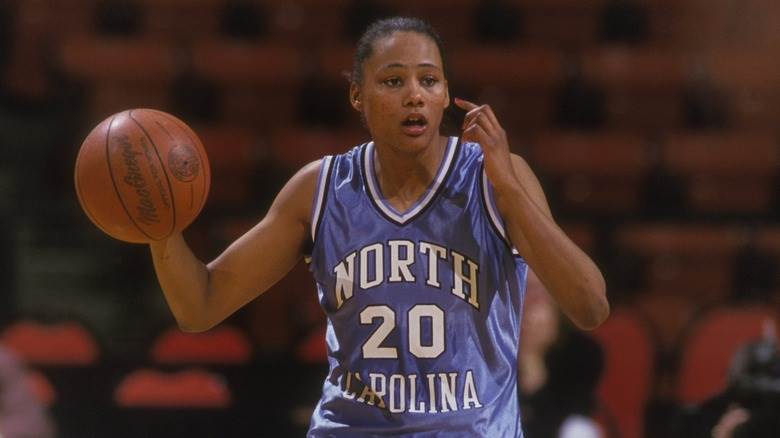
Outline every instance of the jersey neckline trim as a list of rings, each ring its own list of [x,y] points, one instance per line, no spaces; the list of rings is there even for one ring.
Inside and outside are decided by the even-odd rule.
[[[373,205],[384,218],[397,225],[403,226],[422,214],[432,204],[443,187],[453,169],[460,143],[459,138],[454,136],[449,138],[444,155],[436,174],[430,185],[415,203],[403,213],[399,212],[384,200],[375,174],[374,163],[374,141],[365,144],[361,151],[361,162],[363,170],[364,181],[367,188],[366,192]]]

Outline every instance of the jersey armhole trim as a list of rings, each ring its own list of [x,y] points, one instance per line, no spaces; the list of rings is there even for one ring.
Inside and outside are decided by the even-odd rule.
[[[484,163],[480,167],[480,185],[482,196],[483,206],[487,214],[490,223],[493,229],[500,238],[501,238],[511,251],[512,255],[516,257],[521,257],[519,253],[510,240],[507,235],[505,226],[496,206],[491,187],[484,168]]]
[[[324,156],[322,161],[315,191],[315,195],[313,201],[312,211],[311,234],[312,242],[316,242],[316,239],[324,211],[330,183],[332,168],[332,156]]]

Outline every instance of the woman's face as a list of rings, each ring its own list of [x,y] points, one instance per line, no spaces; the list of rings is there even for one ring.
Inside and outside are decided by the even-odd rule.
[[[448,86],[444,76],[442,59],[436,43],[426,35],[415,32],[398,31],[374,42],[372,54],[363,64],[363,79],[361,84],[353,83],[350,89],[350,97],[353,107],[362,113],[372,137],[378,143],[409,152],[421,151],[439,138],[439,128],[444,110],[449,104]]]

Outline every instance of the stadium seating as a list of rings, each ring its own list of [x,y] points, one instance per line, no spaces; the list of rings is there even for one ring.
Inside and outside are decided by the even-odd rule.
[[[633,211],[639,208],[640,198],[640,183],[650,164],[646,142],[641,136],[617,132],[592,135],[576,133],[554,133],[538,135],[533,142],[529,157],[537,171],[544,175],[548,175],[565,207],[571,210],[582,212],[609,214]]]
[[[682,176],[689,181],[688,202],[694,211],[709,213],[751,213],[758,214],[768,209],[771,205],[774,187],[772,183],[780,157],[780,149],[777,137],[771,132],[749,131],[729,134],[717,133],[677,133],[670,135],[662,151],[663,161],[666,167],[672,172]],[[746,144],[750,147],[750,153],[745,153]]]
[[[26,363],[36,366],[88,366],[96,364],[100,356],[100,349],[94,336],[80,323],[73,321],[69,321],[53,324],[46,324],[31,320],[19,320],[3,330],[0,342],[18,354]]]
[[[676,397],[679,402],[685,404],[693,404],[700,403],[724,389],[727,381],[727,373],[733,356],[743,344],[761,339],[767,330],[774,331],[776,324],[776,315],[771,310],[761,307],[748,307],[744,308],[717,308],[713,309],[694,322],[683,345],[680,367],[677,377]]]
[[[258,221],[280,186],[292,172],[323,155],[341,152],[370,138],[347,99],[346,72],[351,72],[355,38],[374,17],[390,14],[418,15],[431,21],[443,35],[449,63],[451,95],[491,105],[508,134],[512,150],[525,157],[540,178],[556,218],[568,235],[594,259],[606,276],[611,303],[619,303],[610,320],[593,334],[605,346],[607,370],[599,392],[602,404],[596,417],[614,437],[641,437],[645,426],[669,421],[644,408],[658,402],[698,403],[722,388],[728,360],[737,346],[761,333],[763,322],[780,312],[780,284],[773,279],[780,259],[779,182],[780,60],[774,53],[779,42],[780,2],[773,0],[522,0],[487,2],[472,0],[197,0],[13,0],[2,3],[0,38],[0,151],[18,142],[22,151],[49,117],[67,127],[48,134],[58,143],[42,145],[48,162],[23,153],[50,187],[70,186],[72,172],[61,165],[92,126],[114,112],[139,106],[173,111],[194,127],[206,146],[212,167],[211,197],[198,221],[188,230],[187,240],[199,256],[212,257]],[[275,421],[283,432],[267,429],[268,436],[284,436],[287,404],[309,387],[319,390],[323,373],[323,319],[312,280],[302,262],[282,281],[235,316],[246,325],[246,334],[229,325],[197,336],[172,329],[134,356],[124,343],[136,336],[114,320],[100,328],[112,334],[107,346],[77,322],[52,325],[23,319],[5,327],[0,339],[29,363],[35,393],[53,410],[63,436],[255,436],[260,428],[253,420]],[[30,168],[15,169],[13,160],[0,162],[0,191],[13,207],[2,211],[22,225],[9,231],[12,259],[33,253],[34,228],[72,216],[73,199],[63,196],[61,208],[29,196]],[[187,382],[212,388],[199,406],[163,407],[146,392],[172,385],[184,398],[201,396]],[[39,307],[25,265],[8,281],[20,306]],[[31,217],[14,209],[27,204],[46,205],[46,217]],[[744,309],[733,301],[759,298],[765,307]],[[762,290],[749,293],[751,274]],[[93,273],[74,272],[73,277],[86,278]],[[132,265],[122,273],[150,267]]]
[[[618,246],[628,251],[639,255],[647,261],[647,287],[654,290],[666,290],[698,297],[697,300],[703,303],[716,301],[723,298],[731,284],[732,264],[733,259],[740,246],[744,244],[744,236],[741,229],[714,225],[706,225],[688,226],[680,224],[634,224],[618,230],[615,237]]]
[[[200,369],[187,369],[174,372],[165,372],[150,368],[139,368],[128,373],[120,379],[113,392],[115,436],[127,437],[140,436],[201,437],[226,436],[238,436],[235,431],[241,419],[231,422],[231,408],[233,400],[230,390],[227,385],[218,374]]]
[[[245,334],[235,327],[224,325],[202,333],[186,333],[175,327],[163,331],[153,343],[150,352],[152,362],[158,364],[176,365],[187,364],[236,365],[247,364],[252,358],[252,347]]]
[[[620,309],[612,312],[611,317],[601,326],[592,333],[604,350],[605,362],[604,373],[598,388],[598,396],[608,409],[619,432],[618,436],[629,438],[643,436],[645,407],[651,394],[654,375],[654,347],[651,336],[640,317],[630,310]]]

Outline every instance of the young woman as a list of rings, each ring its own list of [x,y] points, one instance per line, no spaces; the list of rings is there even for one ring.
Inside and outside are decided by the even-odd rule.
[[[373,140],[337,156],[326,157],[302,168],[282,189],[264,219],[206,266],[196,258],[179,234],[151,245],[156,271],[171,310],[184,330],[205,331],[272,286],[306,255],[328,320],[327,339],[330,368],[309,430],[310,437],[375,435],[522,437],[516,393],[516,366],[521,308],[528,265],[535,271],[566,314],[582,329],[597,327],[609,314],[604,282],[596,265],[555,225],[538,181],[522,158],[510,153],[505,132],[490,107],[454,98],[454,104],[467,110],[461,138],[441,136],[439,129],[445,109],[451,104],[440,39],[428,24],[416,19],[394,18],[375,22],[360,39],[355,56],[349,96],[353,108],[359,112]]]

